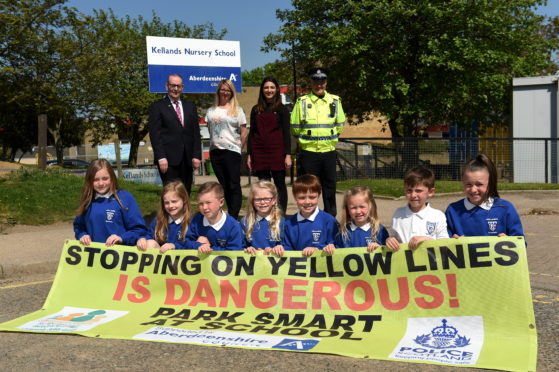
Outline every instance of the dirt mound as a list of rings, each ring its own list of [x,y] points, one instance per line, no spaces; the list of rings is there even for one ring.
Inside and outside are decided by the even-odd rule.
[[[14,163],[10,162],[0,161],[0,170],[9,169],[18,169],[22,168],[22,164],[18,163]]]

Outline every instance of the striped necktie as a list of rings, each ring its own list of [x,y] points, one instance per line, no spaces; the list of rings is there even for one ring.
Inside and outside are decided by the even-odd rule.
[[[179,102],[177,101],[174,102],[175,106],[175,110],[178,118],[182,126],[184,126],[182,119],[181,111],[180,109]]]

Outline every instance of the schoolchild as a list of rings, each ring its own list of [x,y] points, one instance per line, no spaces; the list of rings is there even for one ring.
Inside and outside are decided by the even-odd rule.
[[[446,211],[449,235],[456,237],[467,236],[524,236],[523,229],[520,218],[513,204],[499,197],[497,189],[497,172],[494,164],[487,155],[481,153],[464,165],[462,177],[465,198],[449,205]]]
[[[366,247],[369,252],[373,251],[377,247],[386,244],[386,240],[389,235],[387,230],[380,222],[378,216],[376,203],[370,189],[365,186],[356,186],[344,192],[343,209],[340,225],[340,232],[336,237],[336,242],[335,246],[338,248],[359,247]]]
[[[442,211],[432,208],[427,200],[435,194],[435,177],[433,172],[429,169],[423,166],[419,166],[409,170],[404,177],[404,189],[407,202],[406,206],[398,208],[393,215],[390,236],[386,241],[387,247],[392,250],[398,250],[401,243],[408,243],[409,249],[416,249],[421,242],[428,240],[448,238],[446,219]]]
[[[292,187],[292,191],[298,208],[298,212],[286,221],[286,224],[282,248],[275,248],[271,251],[277,255],[282,255],[284,250],[295,250],[302,251],[303,256],[311,256],[317,249],[322,249],[331,255],[335,250],[334,239],[338,231],[337,222],[333,216],[323,211],[318,208],[318,201],[321,194],[321,184],[316,176],[307,174],[297,178]]]
[[[142,237],[138,240],[136,245],[140,250],[145,251],[149,248],[160,249],[160,253],[164,253],[168,250],[177,249],[188,249],[187,242],[185,238],[191,216],[191,212],[190,203],[187,191],[184,185],[181,181],[171,181],[162,188],[159,209],[156,217],[151,223],[146,236]]]
[[[273,248],[281,245],[281,239],[285,223],[281,210],[278,206],[278,192],[274,184],[269,181],[263,180],[253,183],[248,197],[246,211],[246,215],[241,219],[240,223],[244,233],[243,246],[246,253],[255,254],[256,250],[263,249],[267,254]]]
[[[119,189],[118,181],[111,165],[106,159],[98,159],[92,161],[87,169],[80,198],[80,203],[73,223],[75,236],[82,244],[88,245],[92,242],[104,243],[108,246],[119,244],[134,246],[140,237],[146,234],[147,230],[146,225],[136,201],[129,192]]]
[[[207,253],[213,250],[242,250],[242,231],[238,221],[223,211],[222,207],[224,203],[224,191],[222,186],[216,182],[211,181],[202,184],[198,192],[199,213],[194,216],[190,223],[186,237],[186,239],[192,243],[192,247],[202,253]]]

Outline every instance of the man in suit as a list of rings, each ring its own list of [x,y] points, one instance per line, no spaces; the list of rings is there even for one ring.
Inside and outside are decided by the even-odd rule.
[[[191,190],[193,169],[197,169],[201,162],[201,140],[197,109],[194,103],[181,99],[181,95],[184,87],[182,77],[177,74],[170,74],[166,82],[167,96],[151,105],[149,109],[149,130],[151,143],[154,154],[154,162],[158,167],[161,178],[164,184],[173,180],[182,180],[189,194]]]

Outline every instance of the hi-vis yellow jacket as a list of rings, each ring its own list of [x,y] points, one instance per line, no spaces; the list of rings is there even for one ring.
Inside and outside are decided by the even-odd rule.
[[[299,97],[291,114],[291,132],[297,140],[302,150],[314,152],[326,152],[335,150],[338,139],[344,128],[345,116],[339,97],[328,93],[321,99],[312,93],[309,94]]]

